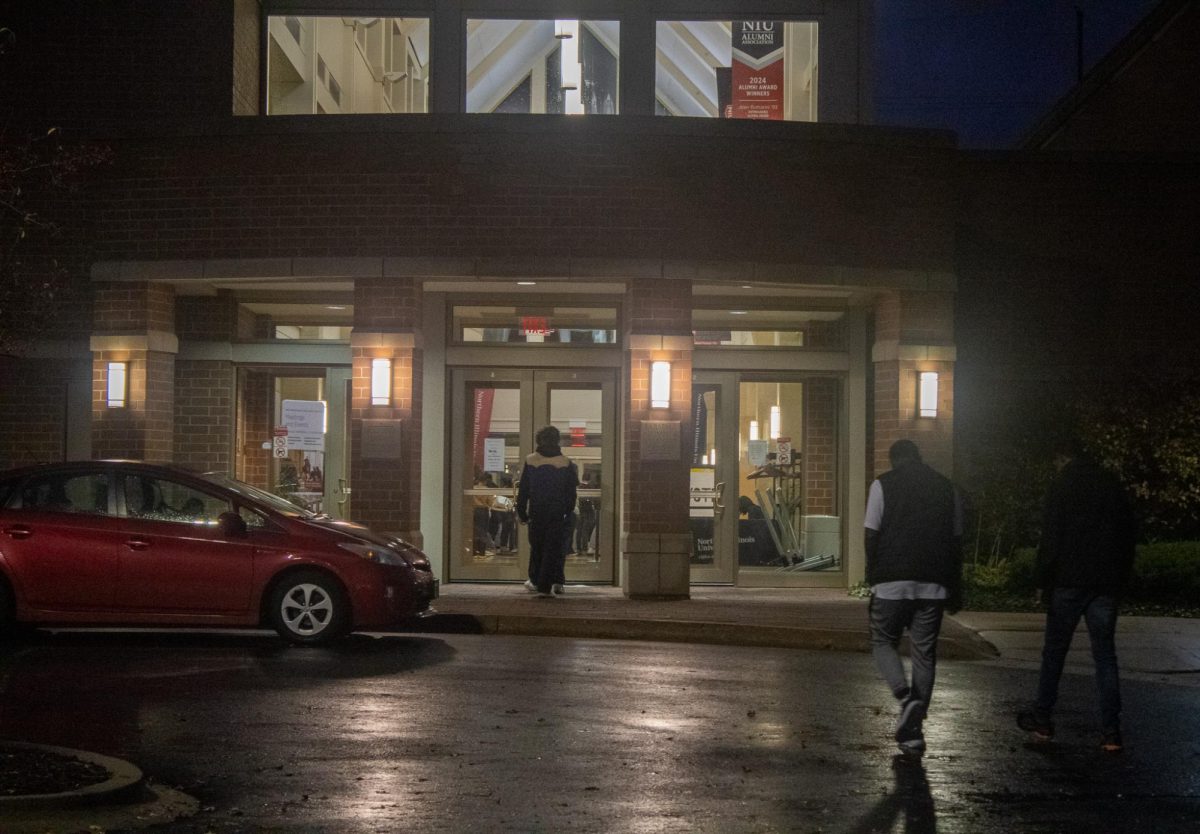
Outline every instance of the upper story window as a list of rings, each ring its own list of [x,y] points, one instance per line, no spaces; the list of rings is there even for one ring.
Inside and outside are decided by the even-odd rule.
[[[494,305],[486,306],[454,305],[453,310],[453,341],[464,344],[497,344],[593,346],[617,344],[617,309],[613,307],[597,307],[540,305],[524,307]]]
[[[615,114],[619,112],[618,88],[619,70],[619,23],[615,21],[470,19],[467,24],[466,59],[466,111],[472,113],[509,112],[548,114]]]
[[[271,115],[342,113],[427,113],[429,70],[429,22],[428,18],[273,16],[268,18],[267,112]]]
[[[656,26],[656,65],[655,86],[656,112],[661,115],[800,121],[817,121],[818,57],[817,22],[761,20],[659,21]]]

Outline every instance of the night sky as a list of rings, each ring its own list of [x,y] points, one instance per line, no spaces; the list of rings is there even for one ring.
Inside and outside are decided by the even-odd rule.
[[[877,0],[877,31],[875,120],[878,124],[955,130],[963,148],[1007,148],[1015,146],[1033,126],[1076,82],[1076,6],[1084,11],[1083,55],[1085,72],[1101,59],[1157,4],[1157,0]]]

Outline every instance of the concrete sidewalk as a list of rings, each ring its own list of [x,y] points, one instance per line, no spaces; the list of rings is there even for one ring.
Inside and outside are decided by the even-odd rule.
[[[763,589],[704,586],[693,587],[688,601],[647,601],[626,599],[618,587],[569,585],[563,598],[538,598],[517,585],[456,583],[443,586],[436,613],[412,629],[425,632],[470,632],[650,640],[867,652],[867,603],[839,589]],[[1044,614],[961,612],[945,620],[938,652],[943,659],[991,660],[1015,667],[1036,669],[1040,661]],[[1152,676],[1200,686],[1200,620],[1174,618],[1122,617],[1118,627],[1118,650],[1123,673]],[[1086,632],[1081,628],[1068,659],[1068,671],[1090,674],[1092,668]]]

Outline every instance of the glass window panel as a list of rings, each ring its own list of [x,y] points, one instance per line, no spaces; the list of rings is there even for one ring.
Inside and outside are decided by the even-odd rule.
[[[524,308],[495,306],[455,306],[453,312],[455,339],[463,343],[594,346],[616,344],[616,308],[557,307]]]
[[[602,391],[598,388],[556,387],[550,389],[550,422],[561,431],[563,452],[576,464],[580,479],[575,510],[569,520],[565,535],[564,549],[567,554],[567,565],[598,562],[600,550],[597,528],[602,509],[601,498],[603,436],[606,429],[603,423]]]
[[[783,348],[809,348],[825,350],[844,350],[844,311],[748,310],[693,310],[693,335],[696,346],[715,347]]]
[[[842,569],[839,465],[840,381],[832,377],[813,377],[800,382],[742,382],[739,386],[739,475],[737,499],[739,510],[739,571],[825,571]]]
[[[22,508],[41,511],[109,515],[108,480],[104,473],[85,473],[72,475],[64,474],[36,477],[27,482],[21,492]]]
[[[472,403],[472,418],[463,424],[469,436],[464,439],[472,453],[462,462],[466,468],[463,483],[470,485],[464,490],[462,522],[466,528],[460,540],[464,543],[463,564],[517,565],[519,557],[518,527],[515,510],[516,482],[523,463],[520,446],[520,388],[515,384],[481,384],[468,385],[468,401]]]
[[[267,77],[267,111],[269,115],[289,115],[323,113],[426,113],[429,76],[429,22],[428,18],[300,16],[272,16],[268,18]]]
[[[804,121],[817,122],[818,54],[817,23],[809,21],[749,20],[711,20],[707,21],[659,21],[656,26],[656,114],[683,116]]]
[[[619,23],[615,21],[470,19],[467,25],[466,57],[467,61],[466,111],[471,113],[520,112],[539,114],[614,114],[619,112]]]
[[[149,520],[177,522],[210,526],[215,526],[220,515],[233,509],[229,501],[180,483],[163,479],[139,475],[129,475],[124,478],[126,510],[130,517]]]

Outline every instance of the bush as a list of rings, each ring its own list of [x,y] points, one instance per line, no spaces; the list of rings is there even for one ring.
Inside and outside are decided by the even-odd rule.
[[[1139,546],[1126,598],[1131,603],[1172,606],[1195,607],[1200,600],[1200,541],[1184,542],[1161,542]],[[977,610],[993,607],[997,610],[1009,610],[1017,605],[1017,600],[1030,600],[1036,587],[1035,576],[1036,551],[1032,548],[1018,548],[1009,559],[1000,560],[993,564],[967,564],[964,569],[964,589],[967,606]]]

